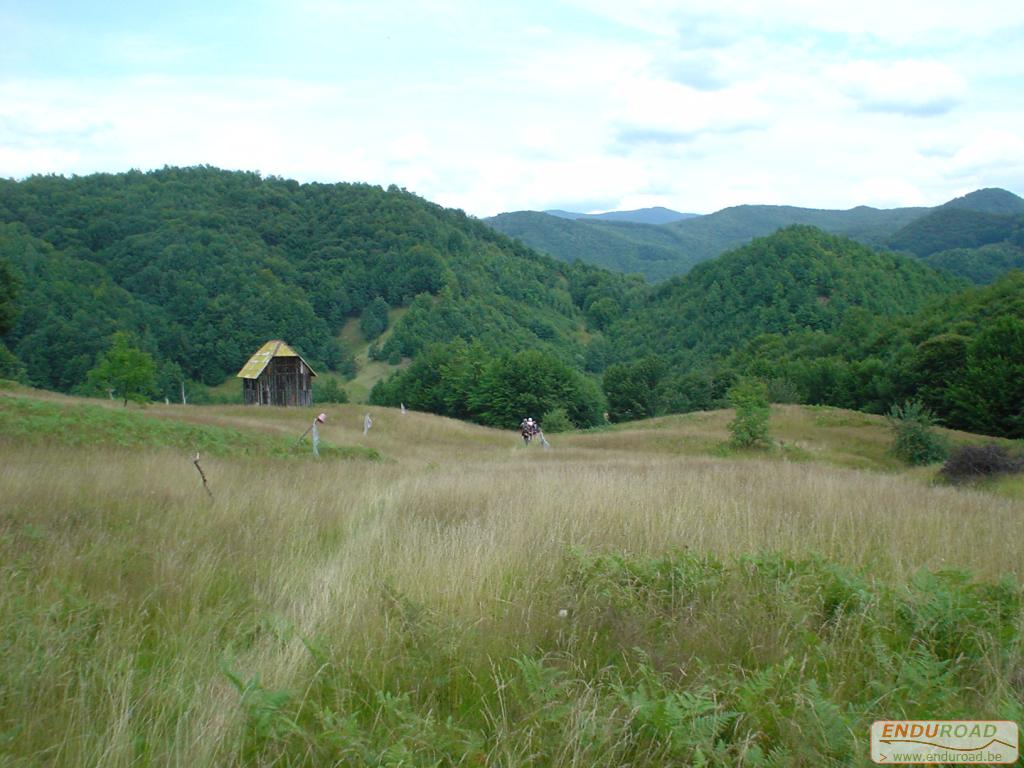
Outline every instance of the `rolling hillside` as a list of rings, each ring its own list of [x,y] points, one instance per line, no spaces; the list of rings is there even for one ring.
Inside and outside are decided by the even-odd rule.
[[[700,259],[689,257],[690,243],[667,226],[588,219],[574,219],[529,211],[502,214],[483,220],[485,224],[540,251],[566,262],[579,261],[622,273],[637,273],[652,281],[659,281],[684,272]]]
[[[927,212],[927,208],[878,209],[862,206],[847,210],[831,210],[802,208],[790,206],[744,205],[724,209],[708,216],[674,223],[669,227],[692,241],[698,249],[699,260],[705,260],[757,237],[769,234],[780,228],[796,224],[814,226],[831,233],[845,236],[873,246],[882,244],[893,232]]]
[[[957,376],[941,378],[938,391],[928,390],[929,338],[911,339],[892,318],[912,315],[932,300],[963,290],[965,283],[908,257],[884,253],[806,225],[792,226],[696,266],[689,274],[650,288],[640,278],[548,258],[456,211],[446,210],[398,189],[353,185],[308,185],[204,167],[68,179],[50,177],[0,183],[0,267],[11,275],[0,298],[0,333],[17,360],[0,347],[0,375],[67,392],[98,395],[106,390],[89,374],[118,332],[156,359],[156,379],[142,396],[177,399],[183,380],[192,403],[234,396],[230,377],[267,337],[284,337],[332,381],[349,379],[349,397],[387,404],[413,403],[422,409],[494,425],[517,423],[525,410],[585,427],[599,424],[606,409],[620,419],[625,413],[607,386],[610,367],[626,365],[644,368],[611,371],[612,379],[647,382],[647,416],[719,407],[738,376],[754,376],[773,381],[780,400],[883,410],[903,397],[925,397],[950,424],[998,435],[1023,435],[1014,382],[1019,365],[1017,317],[1007,308],[977,332],[952,325],[937,334],[956,337],[935,342]],[[683,239],[680,227],[718,221],[717,236],[739,236],[741,215],[770,227],[783,215],[830,219],[862,234],[879,225],[878,211],[820,212],[763,208],[734,209],[666,226],[568,220],[537,214],[554,238],[597,237],[604,231],[634,238],[635,258],[656,263]],[[1010,238],[971,249],[937,251],[924,257],[976,280],[994,274],[994,264],[1014,265],[1020,235],[1015,216],[970,207],[1006,209],[1013,196],[990,189],[923,217],[928,221],[996,222]],[[1002,278],[997,290],[1015,293],[1020,282]],[[992,359],[996,349],[1008,350],[1002,362]],[[1003,394],[984,384],[999,381]]]
[[[1004,215],[1017,215],[1024,214],[1024,199],[1009,191],[997,188],[985,188],[954,199],[944,204],[942,208],[960,208],[985,213]]]
[[[1013,269],[1024,269],[1024,200],[1002,189],[984,189],[951,201],[910,223],[892,235],[887,244],[892,249],[913,254],[931,266],[965,278],[976,283],[990,283]]]
[[[653,207],[634,210],[612,211],[594,214],[579,213],[561,210],[547,210],[543,212],[557,217],[575,220],[600,221],[612,221],[645,224],[660,225],[695,217],[700,214],[683,213],[662,207]]]
[[[622,272],[639,272],[652,282],[685,273],[696,264],[785,226],[797,224],[814,226],[831,233],[846,236],[872,247],[907,251],[921,257],[952,248],[970,248],[1006,240],[1013,234],[1012,223],[1024,209],[1024,200],[1005,189],[978,190],[936,208],[875,209],[864,205],[848,210],[827,210],[786,206],[744,205],[660,225],[657,230],[601,226],[602,222],[585,217],[556,222],[549,216],[533,212],[510,213],[483,220],[489,225],[563,261],[579,260]],[[987,253],[968,255],[971,265],[955,272],[973,280],[972,274],[1002,274],[1002,264],[1017,265],[1017,251],[1008,256],[1005,251],[992,260]],[[939,266],[948,267],[954,257],[946,257]],[[559,216],[576,216],[565,212],[555,212]]]
[[[567,359],[579,354],[587,318],[573,300],[575,283],[586,281],[593,268],[566,265],[530,250],[457,211],[443,209],[402,190],[350,184],[308,184],[204,167],[68,178],[35,176],[20,182],[0,179],[0,263],[11,263],[18,286],[17,317],[5,339],[33,383],[67,392],[84,385],[86,374],[115,331],[128,331],[157,360],[167,386],[183,377],[214,386],[235,373],[253,350],[269,338],[285,338],[318,368],[354,375],[353,351],[339,343],[340,330],[380,296],[392,309],[407,308],[378,350],[382,360],[409,358],[434,341],[475,338],[491,350],[543,349]]]
[[[797,224],[816,226],[826,231],[851,237],[871,245],[883,245],[892,234],[931,209],[913,208],[886,210],[861,207],[844,212],[780,206],[744,205],[657,226],[643,226],[586,219],[571,220],[536,212],[509,213],[482,220],[489,226],[534,248],[566,262],[578,260],[620,272],[636,272],[655,282],[686,273],[695,265],[745,243],[755,237],[767,235],[782,227]]]
[[[961,282],[930,269],[909,258],[875,251],[854,241],[805,226],[791,226],[696,267],[686,277],[673,279],[658,288],[647,303],[630,313],[609,330],[621,358],[639,357],[654,351],[679,366],[724,353],[763,333],[785,334],[803,330],[826,331],[837,327],[851,308],[859,308],[875,315],[910,314],[928,300],[963,288]]]
[[[967,249],[1009,241],[1016,236],[1024,241],[1024,215],[1012,215],[981,212],[958,207],[941,207],[917,219],[893,234],[888,240],[888,244],[892,249],[912,253],[921,259],[942,251],[958,248]]]

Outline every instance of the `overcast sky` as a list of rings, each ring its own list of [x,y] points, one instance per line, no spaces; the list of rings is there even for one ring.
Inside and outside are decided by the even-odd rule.
[[[314,0],[117,2],[0,0],[0,176],[18,178],[41,173],[80,174],[205,164],[309,181],[398,184],[430,200],[482,217],[510,210],[563,208],[588,212],[659,205],[701,214],[744,202],[832,208],[934,205],[977,188],[999,186],[1024,195],[1024,3],[1020,0],[868,0],[839,4],[814,0],[664,2],[660,0],[366,0]]]

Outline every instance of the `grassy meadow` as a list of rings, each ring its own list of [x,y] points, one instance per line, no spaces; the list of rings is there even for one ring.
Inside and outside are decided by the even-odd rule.
[[[883,419],[831,408],[773,407],[773,450],[739,455],[724,448],[729,412],[696,413],[550,438],[552,450],[523,446],[517,435],[427,415],[352,405],[304,409],[156,406],[140,409],[10,389],[0,400],[0,766],[523,766],[776,766],[869,765],[867,733],[874,718],[1024,718],[1024,488],[1018,479],[967,489],[936,484],[933,469],[904,470],[885,452],[891,439]],[[293,442],[320,409],[327,413],[320,461]],[[207,497],[191,457],[199,450],[213,497]],[[361,416],[370,411],[375,425],[364,437]]]

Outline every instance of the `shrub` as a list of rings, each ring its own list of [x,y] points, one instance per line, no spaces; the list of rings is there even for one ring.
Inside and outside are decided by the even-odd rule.
[[[775,377],[768,380],[767,385],[769,400],[773,403],[784,403],[788,404],[799,403],[803,400],[799,387],[790,379],[783,377]]]
[[[1005,474],[1011,474],[1024,470],[1024,457],[1014,456],[1006,446],[991,443],[982,445],[967,445],[961,446],[952,451],[939,473],[943,477],[953,483],[965,482]]]
[[[766,445],[770,440],[769,431],[770,412],[767,388],[762,382],[754,380],[742,380],[728,391],[729,402],[735,410],[735,416],[728,426],[731,435],[730,444],[737,448],[746,448]]]
[[[919,401],[908,400],[903,405],[895,404],[891,407],[888,418],[895,432],[895,441],[891,449],[892,454],[911,465],[925,465],[944,460],[949,452],[948,441],[933,430],[936,421],[930,410]]]
[[[378,296],[364,308],[360,318],[360,328],[365,338],[369,341],[376,339],[387,328],[389,307],[388,303],[382,298]]]
[[[574,426],[567,413],[564,407],[559,406],[552,409],[543,415],[540,424],[543,429],[550,433],[557,433],[572,430]]]
[[[349,399],[346,390],[338,384],[337,380],[332,378],[328,378],[317,384],[314,393],[315,401],[319,403],[347,403]]]

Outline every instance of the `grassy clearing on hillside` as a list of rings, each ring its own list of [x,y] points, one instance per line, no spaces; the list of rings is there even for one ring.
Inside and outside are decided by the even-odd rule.
[[[841,454],[842,429],[872,431],[872,425],[815,424],[816,412],[793,408],[784,418],[811,422],[804,437],[811,461],[690,455],[694,440],[714,442],[728,415],[704,414],[670,427],[559,436],[552,451],[521,448],[514,435],[427,416],[374,409],[375,429],[363,440],[357,407],[336,405],[327,413],[332,439],[377,447],[393,462],[295,462],[264,455],[213,455],[205,464],[216,498],[207,500],[187,458],[176,449],[41,444],[10,434],[0,477],[0,765],[136,766],[495,765],[868,765],[867,728],[876,717],[1024,718],[1021,588],[1024,570],[1024,504],[983,491],[929,485],[919,473],[873,472],[829,465],[820,457]],[[303,409],[154,409],[154,421],[182,414],[212,428],[290,435],[307,420]],[[662,438],[678,427],[687,452],[672,452]]]
[[[75,446],[115,446],[125,448],[174,448],[218,456],[233,455],[303,456],[310,454],[309,444],[299,445],[293,440],[264,432],[248,432],[225,427],[148,416],[136,410],[117,409],[95,404],[74,404],[51,402],[29,398],[0,396],[0,437],[30,443],[61,444]],[[319,447],[321,458],[349,458],[380,459],[379,453],[373,449],[357,446],[338,446],[322,441]]]
[[[338,336],[347,349],[353,352],[357,370],[356,376],[346,383],[345,387],[351,401],[355,403],[365,403],[374,385],[380,380],[408,365],[409,360],[397,365],[391,365],[384,361],[370,360],[368,355],[369,343],[360,329],[360,319],[354,318],[346,322]],[[388,326],[376,341],[382,346],[391,335],[396,325],[408,311],[408,307],[389,309],[388,318]]]

